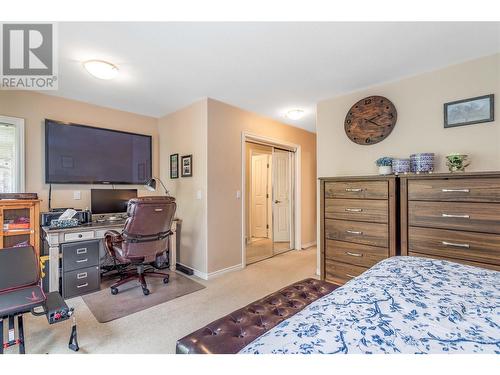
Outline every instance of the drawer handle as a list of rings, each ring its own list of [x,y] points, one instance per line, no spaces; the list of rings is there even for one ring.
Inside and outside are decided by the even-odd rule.
[[[448,189],[444,188],[443,190],[442,188],[442,192],[458,192],[469,193],[470,191],[470,189]]]
[[[345,252],[345,253],[345,254],[356,257],[361,257],[364,255],[359,253]]]
[[[360,235],[364,234],[363,233],[362,231],[357,231],[349,230],[344,231],[349,234]]]
[[[452,214],[442,213],[442,215],[441,216],[445,218],[464,218],[469,219],[470,217],[470,215],[464,214]]]
[[[86,254],[87,252],[87,248],[78,248],[76,251],[77,255]]]
[[[90,284],[87,283],[83,283],[85,284],[77,285],[77,288],[81,288],[86,287]]]
[[[361,212],[364,210],[360,208],[346,208],[345,211],[348,212]]]
[[[351,278],[354,278],[357,277],[351,274],[346,273],[346,277],[347,276]]]
[[[88,277],[88,273],[86,272],[81,272],[83,273],[78,273],[77,275],[77,279],[83,279]]]
[[[470,245],[465,243],[455,243],[444,241],[442,241],[442,245],[447,246],[457,247],[464,248],[470,248]]]
[[[364,190],[361,188],[346,188],[345,191],[348,192],[360,192]]]
[[[88,261],[88,258],[84,258],[86,259],[77,260],[76,263],[83,263]]]

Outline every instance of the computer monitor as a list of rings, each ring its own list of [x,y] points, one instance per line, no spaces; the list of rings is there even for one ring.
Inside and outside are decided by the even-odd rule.
[[[127,210],[128,201],[133,198],[137,198],[137,189],[91,189],[91,210],[92,214],[104,214],[125,213]]]

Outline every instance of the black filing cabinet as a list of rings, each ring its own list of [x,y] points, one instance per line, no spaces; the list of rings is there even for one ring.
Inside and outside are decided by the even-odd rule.
[[[91,240],[87,241],[80,241],[72,243],[66,243],[61,245],[62,251],[62,292],[64,298],[69,298],[85,294],[96,291],[100,289],[99,247],[99,240]]]

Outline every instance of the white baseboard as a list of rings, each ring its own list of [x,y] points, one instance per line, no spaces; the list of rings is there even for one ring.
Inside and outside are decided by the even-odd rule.
[[[233,266],[229,267],[219,270],[209,273],[208,274],[208,279],[211,279],[220,275],[226,273],[234,271],[243,269],[243,265],[241,264],[240,264]]]
[[[306,249],[312,247],[312,246],[316,246],[317,242],[318,241],[311,241],[313,242],[303,243],[302,245],[302,249]]]
[[[234,266],[228,267],[223,269],[208,273],[197,270],[190,267],[193,271],[193,275],[200,278],[204,280],[208,280],[223,274],[226,273],[234,271],[243,269],[243,264],[239,264]]]

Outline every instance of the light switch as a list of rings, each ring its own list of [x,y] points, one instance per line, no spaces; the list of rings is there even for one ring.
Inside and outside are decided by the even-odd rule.
[[[202,198],[202,191],[200,190],[198,190],[196,194],[196,198],[197,200],[201,200]]]
[[[73,199],[76,200],[80,200],[81,198],[81,191],[73,191]]]
[[[236,192],[236,199],[241,199],[241,192],[242,191],[238,190]]]

